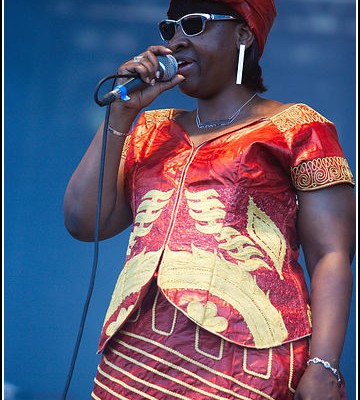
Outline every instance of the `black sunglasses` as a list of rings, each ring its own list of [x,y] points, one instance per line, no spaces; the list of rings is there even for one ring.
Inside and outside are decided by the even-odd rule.
[[[205,22],[213,20],[235,20],[236,18],[226,15],[213,14],[193,13],[184,16],[176,21],[167,19],[160,22],[158,26],[161,38],[165,41],[171,40],[175,34],[177,26],[181,27],[183,33],[187,36],[195,36],[200,34],[204,31],[205,27]]]

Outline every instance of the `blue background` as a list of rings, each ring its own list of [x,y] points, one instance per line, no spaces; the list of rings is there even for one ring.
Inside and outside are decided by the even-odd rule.
[[[165,15],[168,3],[164,0],[5,0],[5,21],[4,154],[5,158],[4,239],[4,376],[7,383],[5,399],[59,399],[65,383],[89,282],[94,244],[78,242],[69,235],[63,226],[63,196],[69,178],[88,146],[105,112],[93,102],[93,90],[101,78],[114,72],[118,64],[142,51],[150,44],[160,43],[155,23]],[[277,0],[278,16],[272,31],[262,60],[265,82],[269,88],[265,96],[284,102],[302,102],[308,104],[336,123],[344,151],[354,175],[356,164],[356,0]],[[99,358],[96,354],[98,336],[117,276],[122,266],[128,235],[127,231],[114,238],[101,243],[98,273],[68,399],[89,399],[94,375]],[[356,302],[354,290],[351,318],[340,368],[347,379],[348,399],[356,399]],[[177,88],[162,95],[151,107],[167,107],[194,108],[193,101],[182,96]]]

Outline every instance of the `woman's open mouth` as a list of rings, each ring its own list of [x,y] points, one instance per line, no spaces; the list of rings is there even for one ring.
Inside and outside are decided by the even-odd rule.
[[[191,68],[193,64],[193,62],[189,59],[180,59],[182,60],[178,60],[178,73],[184,75],[182,74],[186,74]]]

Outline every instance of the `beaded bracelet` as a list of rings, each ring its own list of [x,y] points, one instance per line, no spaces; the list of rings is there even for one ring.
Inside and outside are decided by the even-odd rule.
[[[315,358],[312,358],[307,361],[307,365],[309,365],[311,363],[315,363],[315,364],[319,363],[323,365],[326,369],[330,370],[336,377],[338,382],[341,382],[341,379],[339,371],[335,368],[331,366],[329,362],[324,360],[317,357],[313,357]]]
[[[119,137],[126,137],[130,135],[130,131],[126,133],[122,132],[120,132],[114,129],[110,126],[108,126],[108,131],[113,134]]]

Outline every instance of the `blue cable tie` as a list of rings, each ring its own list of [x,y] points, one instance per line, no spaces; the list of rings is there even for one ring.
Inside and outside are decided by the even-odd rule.
[[[121,100],[126,101],[130,100],[130,96],[129,98],[126,87],[123,85],[119,85],[118,84],[117,89],[119,93],[119,96]]]

